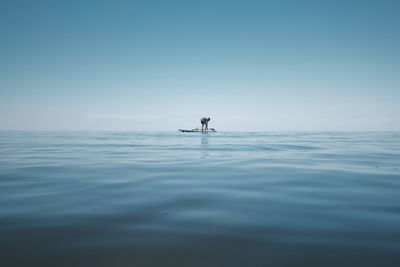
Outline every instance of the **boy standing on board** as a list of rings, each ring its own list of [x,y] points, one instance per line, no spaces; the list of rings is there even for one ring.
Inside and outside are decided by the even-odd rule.
[[[206,118],[204,117],[200,119],[202,126],[202,131],[206,130],[207,132],[208,128],[208,123],[210,120],[210,118]],[[204,127],[205,125],[205,129],[203,129]]]

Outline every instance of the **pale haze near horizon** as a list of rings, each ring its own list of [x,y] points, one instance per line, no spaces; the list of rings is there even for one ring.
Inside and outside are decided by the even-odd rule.
[[[0,6],[0,130],[173,130],[198,127],[202,116],[211,117],[210,126],[223,131],[267,131],[271,130],[332,131],[400,131],[400,125],[400,48],[400,2],[393,1],[1,1]]]

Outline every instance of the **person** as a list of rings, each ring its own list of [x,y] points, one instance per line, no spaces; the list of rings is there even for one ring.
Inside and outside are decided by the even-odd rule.
[[[200,121],[202,125],[202,131],[206,130],[207,132],[208,128],[208,123],[210,120],[210,118],[206,118],[204,117],[200,119]]]

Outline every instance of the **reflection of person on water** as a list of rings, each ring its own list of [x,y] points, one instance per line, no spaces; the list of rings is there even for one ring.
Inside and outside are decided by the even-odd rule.
[[[202,131],[206,130],[207,132],[208,128],[208,123],[210,120],[210,118],[206,118],[204,117],[200,119],[202,126]]]

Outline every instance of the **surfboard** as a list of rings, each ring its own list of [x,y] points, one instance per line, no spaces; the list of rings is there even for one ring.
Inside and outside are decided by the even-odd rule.
[[[200,129],[196,128],[196,129],[187,130],[183,129],[179,129],[180,132],[215,132],[217,131],[213,128],[209,128],[208,130],[203,130],[203,131]]]

